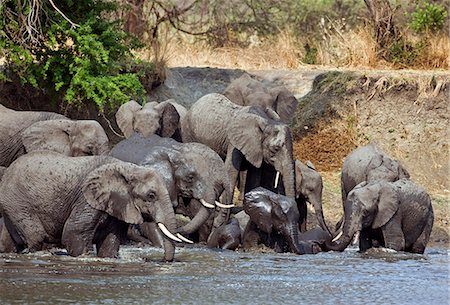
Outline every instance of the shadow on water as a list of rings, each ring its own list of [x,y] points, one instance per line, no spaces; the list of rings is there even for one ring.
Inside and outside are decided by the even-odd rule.
[[[448,248],[429,248],[425,255],[376,250],[361,254],[355,249],[348,249],[342,253],[333,252],[308,255],[222,251],[196,247],[177,248],[176,263],[161,263],[162,249],[130,247],[121,247],[119,259],[102,259],[91,256],[77,258],[45,252],[23,255],[4,254],[0,256],[0,304],[36,304],[40,303],[59,304],[63,303],[78,304],[242,304],[387,304],[448,304]]]

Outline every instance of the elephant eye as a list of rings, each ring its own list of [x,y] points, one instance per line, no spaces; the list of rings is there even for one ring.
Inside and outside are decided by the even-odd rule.
[[[150,201],[151,202],[156,200],[156,195],[153,191],[149,191],[151,192],[147,193],[146,197],[146,201]]]
[[[194,176],[195,175],[191,174],[189,175],[188,175],[186,179],[188,181],[186,182],[192,183],[194,180]]]

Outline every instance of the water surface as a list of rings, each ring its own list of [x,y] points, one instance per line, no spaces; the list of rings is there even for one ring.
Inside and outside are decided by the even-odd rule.
[[[449,304],[449,285],[448,248],[429,247],[424,255],[376,251],[366,254],[359,253],[354,249],[348,249],[342,253],[333,252],[307,255],[222,251],[196,247],[177,248],[175,263],[164,263],[160,261],[163,254],[161,249],[122,246],[119,259],[100,259],[93,257],[75,258],[63,255],[53,255],[47,252],[22,255],[14,254],[0,254],[0,304],[214,304],[430,304]]]

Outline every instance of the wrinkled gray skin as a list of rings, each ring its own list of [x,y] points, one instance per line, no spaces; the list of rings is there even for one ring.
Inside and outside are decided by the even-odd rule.
[[[220,94],[213,93],[206,95],[193,104],[187,113],[183,128],[184,142],[197,142],[207,145],[215,151],[225,160],[225,164],[231,183],[231,192],[233,192],[238,179],[239,171],[244,170],[249,167],[254,169],[251,175],[247,175],[247,186],[249,190],[261,185],[261,168],[263,161],[272,166],[280,173],[280,181],[284,186],[285,192],[288,197],[295,198],[295,182],[294,165],[292,151],[292,141],[289,127],[258,107],[242,106],[236,105]]]
[[[178,141],[182,141],[181,128],[181,123],[187,111],[184,107],[173,100],[168,100],[160,103],[154,102],[147,103],[143,106],[132,100],[120,106],[116,114],[116,120],[119,127],[127,139],[135,132],[141,133],[145,137],[155,134],[164,137],[171,137]]]
[[[305,234],[301,234],[298,226],[299,214],[295,200],[282,195],[276,194],[263,188],[259,187],[250,192],[246,193],[244,197],[244,210],[250,216],[250,220],[243,234],[243,244],[244,248],[251,248],[262,243],[278,252],[292,252],[298,254],[313,254],[321,251],[321,245],[327,239],[331,239],[330,235],[322,229],[317,229],[315,233]],[[308,238],[318,238],[312,240]]]
[[[16,159],[27,152],[38,150],[51,150],[62,153],[68,156],[98,155],[106,153],[109,149],[109,142],[105,132],[98,122],[91,120],[82,120],[76,121],[70,120],[62,115],[50,112],[18,111],[12,110],[0,105],[0,166],[8,166]]]
[[[93,244],[96,244],[97,255],[101,257],[117,257],[120,243],[125,236],[129,224],[138,224],[150,219],[163,224],[173,233],[176,229],[176,221],[168,192],[160,175],[152,169],[141,167],[106,156],[93,156],[72,158],[50,151],[37,151],[23,156],[17,160],[6,170],[0,186],[0,205],[5,221],[6,227],[12,238],[17,252],[39,251],[47,244],[66,247],[70,256],[79,256],[93,250]],[[165,240],[165,261],[173,261],[175,248],[173,241]]]
[[[380,181],[368,183],[364,182],[355,187],[349,194],[344,205],[344,213],[343,234],[337,241],[325,243],[328,250],[343,251],[351,242],[358,231],[360,232],[359,243],[360,252],[364,252],[371,247],[380,246],[396,250],[417,253],[423,253],[430,236],[434,219],[433,210],[430,197],[424,189],[408,179],[402,179],[395,182]]]
[[[213,231],[209,237],[206,245],[210,248],[220,248],[224,249],[233,250],[237,249],[241,243],[241,239],[242,233],[238,220],[232,217],[227,223],[223,224]]]
[[[249,74],[245,73],[242,76],[232,81],[224,91],[223,94],[234,103],[243,106],[259,106],[270,109],[278,114],[282,122],[287,124],[290,122],[298,104],[297,100],[291,92],[284,86],[270,87],[266,87],[259,81],[253,78]]]
[[[213,205],[223,193],[225,200],[231,200],[230,184],[225,171],[223,162],[216,153],[204,145],[197,143],[181,143],[169,138],[162,138],[156,135],[145,138],[141,134],[135,133],[129,138],[118,143],[111,151],[111,155],[121,160],[153,168],[159,172],[163,177],[169,190],[170,197],[174,207],[179,205],[179,196],[184,199],[180,209],[186,206],[196,205],[195,214],[188,214],[193,220],[178,230],[181,234],[189,234],[195,232],[208,218],[213,210],[205,207],[199,202],[200,198]]]
[[[401,165],[399,161],[393,159],[385,153],[374,143],[371,143],[358,148],[351,152],[344,160],[341,172],[341,187],[342,203],[344,204],[349,193],[355,186],[362,182],[367,181],[367,182],[382,181],[393,182],[403,178],[410,178],[408,171]],[[336,224],[336,231],[342,226],[342,219]]]
[[[306,203],[308,202],[313,205],[317,219],[321,228],[330,234],[332,234],[325,222],[323,211],[322,202],[323,181],[321,175],[315,168],[313,164],[309,161],[305,164],[296,159],[295,164],[297,206],[300,213],[299,223],[300,231],[302,232],[306,232],[307,214],[307,207]],[[263,182],[261,186],[274,192],[284,194],[283,185],[279,184],[278,188],[274,188],[274,186],[265,182],[268,181],[273,181],[276,174],[274,170],[266,170],[262,180]]]

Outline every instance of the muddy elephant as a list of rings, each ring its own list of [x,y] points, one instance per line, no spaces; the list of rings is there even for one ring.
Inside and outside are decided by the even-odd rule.
[[[290,91],[286,87],[282,86],[271,87],[265,86],[259,81],[253,78],[249,74],[245,73],[243,75],[230,83],[224,91],[223,94],[234,103],[244,106],[260,106],[264,108],[268,108],[276,112],[279,116],[282,122],[288,124],[292,118],[298,105],[298,101]]]
[[[210,153],[216,154],[204,145],[196,143],[181,143],[169,138],[163,138],[156,135],[145,137],[138,133],[134,133],[131,137],[118,143],[111,151],[111,155],[121,160],[143,166],[154,168],[163,176],[175,209],[179,204],[179,198],[183,199],[183,204],[191,204],[191,200],[199,204],[196,214],[191,216],[193,221],[178,229],[178,233],[187,234],[195,232],[208,218],[216,206],[221,204],[217,201],[222,194],[231,201],[230,186],[222,161],[218,155],[216,159],[207,158]]]
[[[344,216],[343,229],[333,241],[325,244],[328,250],[343,251],[351,242],[359,231],[359,246],[361,253],[374,246],[380,246],[396,250],[417,253],[423,253],[430,237],[434,219],[433,210],[430,197],[423,188],[408,179],[401,179],[394,182],[379,181],[373,182],[364,182],[356,186],[348,195],[344,207]]]
[[[38,150],[51,150],[62,153],[69,156],[97,155],[106,153],[109,149],[109,143],[107,135],[99,123],[92,120],[71,120],[59,114],[50,112],[20,111],[15,111],[7,108],[0,105],[0,166],[8,166],[16,159],[27,152]]]
[[[313,254],[321,251],[322,244],[327,240],[331,240],[331,236],[326,231],[319,229],[309,234],[301,233],[298,226],[299,217],[299,213],[296,202],[291,198],[277,194],[263,188],[259,187],[250,192],[246,193],[244,197],[244,210],[251,217],[243,234],[243,244],[244,248],[251,248],[256,246],[261,243],[273,249],[278,252],[292,252],[298,254]]]
[[[234,218],[231,218],[225,223],[220,226],[213,231],[208,238],[207,243],[208,248],[220,248],[224,249],[233,250],[237,249],[241,244],[242,232],[238,220]]]
[[[206,95],[193,104],[189,110],[184,121],[183,131],[185,135],[184,142],[197,142],[207,145],[215,151],[225,160],[225,165],[231,182],[232,192],[236,185],[240,171],[250,168],[254,168],[252,175],[247,175],[246,189],[250,190],[261,185],[261,169],[263,162],[274,167],[276,171],[280,173],[282,178],[269,182],[275,184],[279,181],[283,183],[286,195],[295,199],[295,181],[294,164],[292,152],[292,141],[289,127],[271,115],[271,112],[265,112],[261,107],[253,106],[238,106],[221,94],[214,93]]]
[[[127,139],[135,132],[141,133],[145,137],[155,134],[164,137],[171,137],[178,141],[182,141],[181,128],[181,123],[187,111],[184,107],[173,100],[168,100],[160,103],[154,102],[147,103],[143,106],[132,100],[120,106],[116,114],[116,122]]]
[[[37,151],[23,156],[17,160],[6,170],[0,188],[0,204],[8,231],[13,239],[16,251],[23,252],[40,250],[48,244],[66,247],[70,256],[77,256],[90,252],[96,244],[97,255],[101,257],[114,257],[118,255],[119,246],[125,235],[129,224],[138,224],[146,220],[152,220],[158,223],[161,231],[170,238],[165,240],[165,261],[173,261],[175,249],[173,240],[180,241],[173,233],[176,229],[176,221],[168,191],[161,176],[154,170],[121,161],[108,156],[69,157],[50,151]]]

